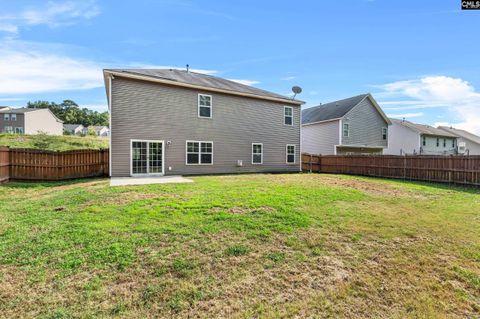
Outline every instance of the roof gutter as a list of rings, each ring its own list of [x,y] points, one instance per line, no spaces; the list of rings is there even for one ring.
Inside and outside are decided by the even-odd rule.
[[[265,100],[279,102],[287,104],[299,106],[305,104],[305,101],[278,98],[258,95],[254,94],[215,88],[196,85],[185,83],[164,79],[148,77],[149,76],[138,75],[126,73],[107,70],[104,70],[104,76],[110,75],[115,76],[158,83],[169,85],[184,87],[194,89],[209,91],[234,95]]]

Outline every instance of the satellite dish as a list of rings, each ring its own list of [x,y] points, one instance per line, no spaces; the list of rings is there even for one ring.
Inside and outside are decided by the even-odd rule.
[[[302,91],[301,87],[297,86],[293,86],[292,88],[292,92],[294,93],[293,99],[294,99],[296,95],[301,93]]]

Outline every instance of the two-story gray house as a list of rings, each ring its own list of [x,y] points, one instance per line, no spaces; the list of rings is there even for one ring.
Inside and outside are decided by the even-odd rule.
[[[104,75],[110,114],[110,170],[110,175],[114,177],[152,175],[175,175],[262,172],[300,172],[300,115],[302,102],[288,97],[217,77],[188,71],[168,69],[105,69]]]
[[[20,134],[34,134],[45,133],[51,135],[63,135],[63,122],[56,117],[49,109],[45,108],[40,109],[30,108],[4,108],[0,110],[0,132]]]
[[[334,155],[357,154],[382,154],[384,149],[388,147],[388,127],[391,123],[371,94],[365,94],[305,109],[302,113],[302,152],[306,152],[311,154]]]

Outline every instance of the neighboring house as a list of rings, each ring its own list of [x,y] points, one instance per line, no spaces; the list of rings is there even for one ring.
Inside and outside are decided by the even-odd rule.
[[[18,108],[16,109],[10,108],[8,109],[0,109],[0,132],[23,134],[32,134],[45,133],[51,135],[63,135],[63,122],[56,117],[49,109],[45,108],[41,109],[29,108]]]
[[[388,127],[391,123],[371,94],[365,94],[309,108],[302,111],[302,152],[306,152],[311,154],[334,155],[357,154],[382,154],[384,149],[388,147]]]
[[[95,131],[96,135],[102,137],[106,137],[110,135],[110,129],[106,126],[90,126],[86,129],[85,133],[88,133],[89,130],[92,129]]]
[[[443,126],[439,126],[438,129],[445,131],[454,135],[457,137],[457,150],[459,154],[474,155],[480,155],[480,136],[475,135],[467,131],[451,127]]]
[[[406,120],[392,119],[392,124],[389,128],[389,147],[383,153],[393,155],[418,154],[423,155],[447,155],[456,154],[457,145],[456,136],[448,132],[433,127],[428,125],[413,123]]]
[[[67,132],[72,135],[80,135],[85,134],[85,128],[83,125],[79,124],[64,124],[63,127],[64,131]]]
[[[268,172],[300,172],[300,113],[303,102],[218,77],[180,70],[156,69],[128,69],[126,70],[104,70],[104,75],[110,112],[111,146],[111,176],[212,174],[223,173]]]

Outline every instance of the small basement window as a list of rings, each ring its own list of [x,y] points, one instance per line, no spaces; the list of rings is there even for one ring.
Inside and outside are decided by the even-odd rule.
[[[208,165],[213,164],[213,142],[195,141],[186,141],[186,157],[187,165]]]
[[[261,143],[252,143],[252,164],[263,164],[263,144]]]
[[[208,95],[200,94],[198,96],[198,116],[204,118],[212,118],[212,96]]]
[[[287,144],[286,147],[286,163],[289,164],[293,164],[296,162],[295,159],[295,148],[296,146],[292,144]]]
[[[284,109],[284,124],[287,125],[293,125],[293,109],[294,108],[285,106]]]

